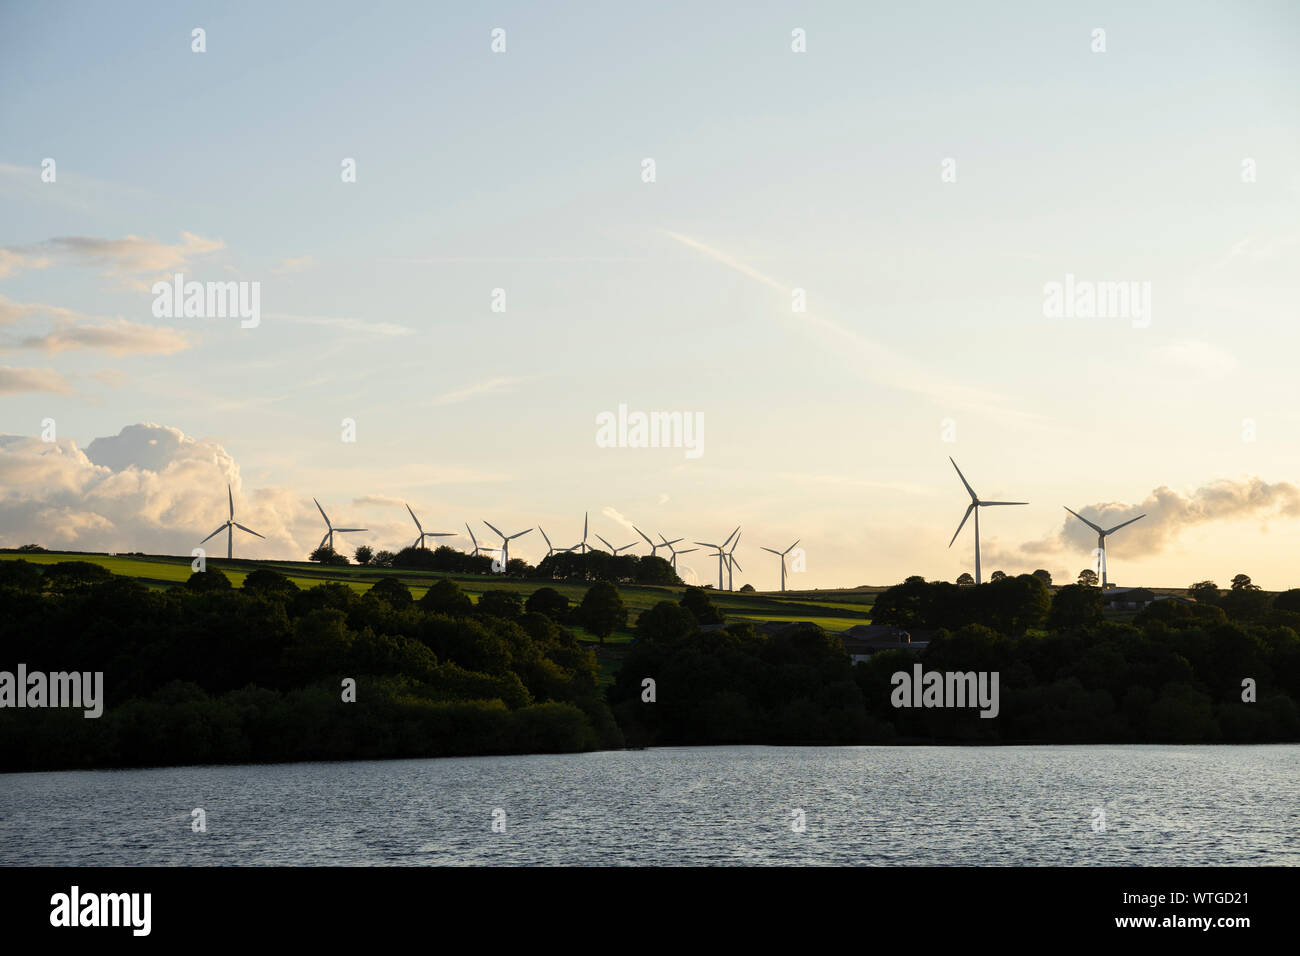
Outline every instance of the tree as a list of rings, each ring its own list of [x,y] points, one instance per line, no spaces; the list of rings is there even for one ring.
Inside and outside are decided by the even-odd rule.
[[[213,568],[202,571],[195,572],[187,579],[186,584],[187,589],[202,592],[208,592],[230,590],[232,586],[228,577],[219,569]]]
[[[299,590],[298,586],[291,580],[280,572],[267,568],[258,568],[248,574],[245,578],[242,586],[244,590],[269,594],[290,594]]]
[[[613,631],[626,625],[627,610],[616,587],[608,582],[597,582],[587,592],[578,609],[577,615],[582,625],[587,631],[596,635],[602,644]]]
[[[1047,622],[1049,629],[1056,630],[1067,627],[1089,625],[1101,622],[1103,618],[1102,597],[1100,589],[1084,584],[1065,585],[1057,590],[1052,600]]]
[[[1099,583],[1099,579],[1097,573],[1090,568],[1086,568],[1078,574],[1077,583],[1082,586],[1091,587],[1097,587]]]
[[[539,613],[557,622],[563,622],[569,611],[569,602],[567,598],[555,589],[550,587],[542,587],[533,592],[525,603],[525,611],[529,613]]]
[[[689,587],[685,592],[680,602],[681,606],[690,612],[699,624],[725,624],[725,615],[714,606],[708,594],[701,588]]]
[[[678,585],[682,583],[669,562],[657,556],[645,556],[638,558],[635,573],[635,581],[640,584],[661,585]]]
[[[328,546],[321,546],[311,553],[308,560],[328,565],[347,565],[349,562],[346,556],[338,553]]]
[[[669,601],[661,601],[641,614],[636,623],[636,634],[639,641],[673,640],[685,637],[695,632],[697,623],[692,613],[679,604]]]
[[[960,586],[974,586],[974,577],[968,572],[963,572],[957,579],[956,583]]]
[[[454,617],[467,615],[472,611],[473,603],[455,582],[447,579],[440,579],[428,589],[419,602],[420,606],[431,612],[450,615]]]
[[[990,577],[990,581],[996,582],[997,581],[1005,580],[1008,576],[1002,570],[995,570]]]
[[[1037,578],[1043,582],[1045,586],[1051,586],[1052,582],[1052,576],[1046,569],[1038,569],[1033,572],[1033,576]]]
[[[511,591],[501,590],[485,591],[480,597],[477,604],[477,609],[479,613],[513,621],[521,617],[524,612],[523,601],[519,594]]]
[[[413,597],[408,587],[396,577],[386,576],[373,585],[367,593],[395,608],[401,608],[413,604]]]
[[[1232,578],[1231,587],[1233,591],[1257,591],[1261,588],[1253,584],[1249,575],[1239,573]]]
[[[739,591],[743,593],[751,593],[755,592],[755,587],[747,583],[742,585]]]
[[[379,567],[393,567],[394,554],[390,551],[386,550],[380,550],[373,555],[372,560],[372,565]]]
[[[362,545],[357,547],[354,553],[355,560],[358,565],[367,565],[371,563],[374,554],[372,549],[366,545]]]
[[[1192,584],[1188,589],[1188,594],[1199,603],[1210,605],[1217,603],[1219,591],[1217,584],[1209,579]]]

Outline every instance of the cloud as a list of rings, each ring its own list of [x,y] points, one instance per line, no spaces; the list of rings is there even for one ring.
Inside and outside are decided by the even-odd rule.
[[[1300,518],[1300,487],[1288,482],[1269,483],[1257,477],[1238,480],[1218,479],[1186,495],[1161,485],[1138,504],[1101,503],[1075,509],[1080,515],[1106,530],[1144,513],[1145,518],[1116,533],[1116,539],[1122,538],[1125,556],[1137,557],[1156,555],[1164,551],[1185,529],[1213,522],[1272,517]],[[1069,514],[1063,513],[1061,525],[1056,532],[1042,539],[1024,544],[1016,551],[998,552],[997,557],[1008,562],[1069,554],[1090,554],[1096,547],[1096,533]]]
[[[605,506],[601,512],[603,516],[615,522],[621,526],[639,541],[641,540],[640,536],[636,531],[632,522],[617,510],[611,506]]]
[[[818,335],[820,341],[837,350],[849,347],[860,357],[863,374],[880,383],[902,391],[919,394],[951,407],[965,407],[1024,422],[1040,422],[1042,416],[1010,407],[1005,397],[983,389],[955,383],[947,373],[938,372],[870,339],[833,318],[810,311],[796,314],[795,321]],[[667,231],[669,237],[738,272],[782,293],[788,303],[794,288],[721,251],[683,234]]]
[[[244,494],[239,469],[232,456],[215,440],[190,438],[177,428],[149,423],[126,426],[116,435],[94,439],[84,450],[68,439],[48,443],[32,436],[0,435],[0,544],[11,546],[32,542],[53,548],[94,551],[131,551],[186,555],[229,515],[224,485],[233,487],[236,520],[264,535],[265,541],[236,531],[235,554],[253,557],[304,557],[319,540],[319,516],[310,500],[290,490],[271,487]],[[212,555],[224,555],[224,534],[204,545]]]
[[[29,246],[12,246],[0,249],[0,277],[22,269],[43,268],[51,264],[95,267],[102,269],[101,275],[119,280],[132,287],[148,289],[150,282],[140,280],[140,275],[155,278],[181,270],[191,265],[193,259],[226,248],[223,242],[183,231],[180,242],[172,244],[131,235],[118,239],[78,236],[57,237]]]
[[[173,329],[132,323],[120,318],[96,324],[66,325],[46,334],[27,338],[20,344],[25,348],[36,348],[52,353],[81,348],[102,349],[116,355],[143,354],[172,354],[190,348],[191,342],[185,335]]]
[[[41,269],[47,268],[52,263],[48,257],[36,256],[23,253],[11,248],[0,248],[0,278],[4,278],[22,271]]]
[[[305,271],[315,266],[315,259],[309,255],[303,256],[282,258],[281,262],[270,271],[274,274],[281,275]]]
[[[39,369],[17,368],[9,366],[0,366],[0,394],[12,394],[32,392],[42,392],[62,394],[70,394],[73,389],[62,374],[51,369]]]
[[[307,316],[283,313],[268,313],[263,317],[274,320],[336,328],[344,330],[384,336],[400,336],[412,334],[416,331],[409,327],[394,323],[384,322],[374,322],[350,317]]]
[[[498,377],[471,384],[460,389],[437,396],[430,400],[430,404],[443,405],[460,403],[478,395],[510,391],[516,385],[521,383],[527,379],[515,377]]]

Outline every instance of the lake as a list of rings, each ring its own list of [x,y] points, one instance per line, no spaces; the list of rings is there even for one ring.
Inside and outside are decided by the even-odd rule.
[[[946,865],[1300,865],[1300,745],[1261,746],[787,747],[662,748],[582,754],[0,774],[0,865],[592,865]],[[193,809],[205,810],[207,832],[192,831]]]

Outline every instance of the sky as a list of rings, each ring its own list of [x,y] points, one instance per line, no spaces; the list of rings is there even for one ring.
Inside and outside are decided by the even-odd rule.
[[[237,556],[304,559],[324,530],[313,496],[356,544],[395,550],[415,538],[407,502],[428,530],[478,534],[541,527],[560,547],[578,542],[584,517],[616,546],[647,534],[714,542],[741,526],[736,586],[778,587],[780,551],[797,539],[804,555],[790,588],[881,586],[914,574],[950,580],[975,568],[971,525],[949,546],[969,500],[949,456],[983,498],[1030,502],[982,514],[983,574],[1048,569],[1060,584],[1094,563],[1095,537],[1063,507],[1107,525],[1147,515],[1109,540],[1109,576],[1116,584],[1176,587],[1244,572],[1270,590],[1300,586],[1300,413],[1294,367],[1300,336],[1300,8],[1292,3],[889,4],[107,4],[44,2],[0,8],[0,546],[186,554],[227,517],[225,483],[233,485],[237,520],[266,536],[237,538]],[[155,284],[178,274],[198,283],[258,283],[259,317],[161,314]],[[605,447],[596,422],[619,411],[681,413],[703,423],[699,447]],[[1070,283],[1072,297],[1100,282],[1134,283],[1128,309],[1052,311],[1049,288]],[[717,568],[702,552],[680,558],[685,578],[708,582]],[[537,531],[511,543],[511,555],[538,561],[545,545]]]

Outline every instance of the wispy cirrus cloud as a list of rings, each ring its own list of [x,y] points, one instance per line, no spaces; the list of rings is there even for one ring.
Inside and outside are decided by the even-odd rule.
[[[479,395],[507,392],[528,379],[522,377],[497,377],[468,385],[456,390],[437,396],[430,400],[430,404],[437,405],[444,405],[461,403]]]
[[[395,323],[385,322],[378,322],[352,317],[343,317],[304,315],[285,313],[266,313],[264,317],[271,320],[319,326],[380,336],[401,336],[414,334],[415,329]]]

